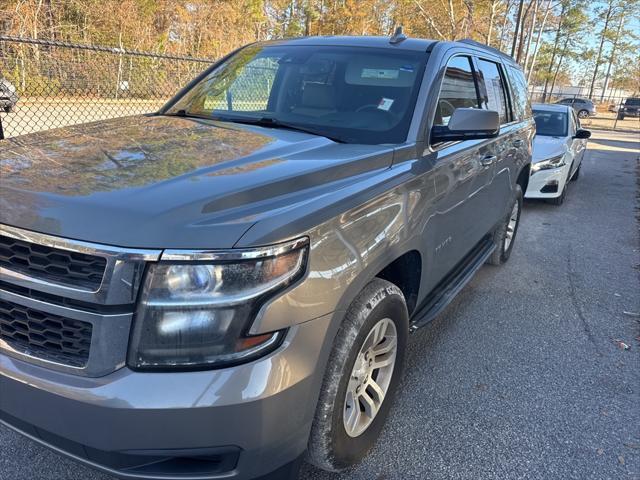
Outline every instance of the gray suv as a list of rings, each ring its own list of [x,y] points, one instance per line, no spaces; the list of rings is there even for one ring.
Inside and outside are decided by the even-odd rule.
[[[484,263],[498,265],[510,259],[529,176],[534,128],[522,71],[510,57],[471,41],[441,42],[407,38],[400,33],[392,37],[320,37],[252,44],[228,55],[195,79],[156,114],[97,122],[18,137],[0,143],[0,421],[28,437],[82,463],[126,479],[227,479],[284,478],[294,475],[303,459],[325,470],[342,470],[362,458],[379,436],[401,379],[408,336],[434,318]]]

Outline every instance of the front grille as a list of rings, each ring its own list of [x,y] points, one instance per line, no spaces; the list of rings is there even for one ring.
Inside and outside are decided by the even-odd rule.
[[[54,248],[48,246],[32,243],[6,236],[0,236],[0,266],[31,276],[45,280],[49,280],[61,284],[86,288],[93,290],[99,289],[106,267],[106,258]]]
[[[84,367],[88,362],[91,340],[92,324],[51,314],[0,299],[0,339],[17,351],[34,357],[75,367]]]

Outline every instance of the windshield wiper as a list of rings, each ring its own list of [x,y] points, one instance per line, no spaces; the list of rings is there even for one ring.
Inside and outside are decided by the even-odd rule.
[[[161,114],[163,116],[170,116],[186,118],[187,118],[210,119],[211,118],[206,116],[190,113],[183,109],[179,110],[170,112],[166,112]]]
[[[326,133],[318,129],[310,128],[284,122],[270,117],[252,118],[241,117],[221,116],[214,116],[213,119],[228,122],[245,124],[261,126],[269,128],[279,128],[302,132],[324,137],[337,143],[347,143],[347,140]]]

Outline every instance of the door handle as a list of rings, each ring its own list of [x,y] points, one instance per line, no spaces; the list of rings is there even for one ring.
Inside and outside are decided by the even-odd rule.
[[[513,141],[512,145],[517,148],[522,146],[523,144],[523,140],[521,139],[517,139]]]
[[[480,160],[480,162],[483,166],[487,167],[493,164],[496,160],[497,159],[495,155],[487,155]]]

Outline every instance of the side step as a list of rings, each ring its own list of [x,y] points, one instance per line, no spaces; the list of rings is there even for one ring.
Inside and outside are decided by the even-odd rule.
[[[424,326],[436,317],[453,299],[471,279],[478,269],[483,266],[496,247],[496,246],[489,235],[475,246],[469,254],[430,292],[421,305],[412,316],[410,326],[410,333]]]

